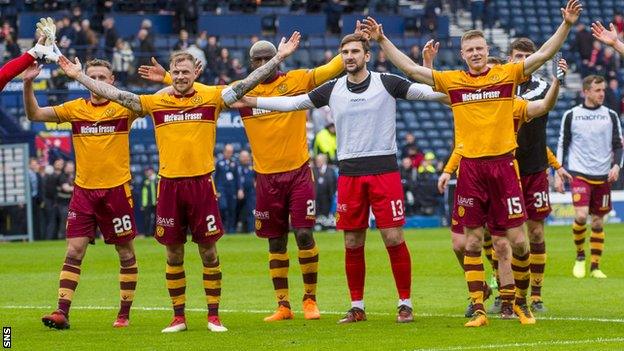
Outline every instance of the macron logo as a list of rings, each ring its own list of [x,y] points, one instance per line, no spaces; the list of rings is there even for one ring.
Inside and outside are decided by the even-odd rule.
[[[349,100],[351,101],[349,102],[353,102],[357,103],[360,102],[364,102],[367,100],[364,98],[353,98]]]

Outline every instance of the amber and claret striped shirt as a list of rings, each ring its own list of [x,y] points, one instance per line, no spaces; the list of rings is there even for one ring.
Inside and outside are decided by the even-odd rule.
[[[171,178],[191,177],[207,174],[215,170],[214,151],[216,140],[216,122],[221,111],[225,106],[221,93],[225,86],[210,86],[200,91],[196,90],[186,95],[166,94],[140,95],[143,112],[148,113],[152,116],[154,123],[156,140],[159,152],[159,174],[164,177]]]
[[[513,101],[515,96],[516,86],[526,80],[523,71],[524,62],[518,62],[495,66],[480,75],[473,75],[465,71],[433,71],[434,85],[434,90],[447,94],[450,99],[454,118],[455,130],[455,147],[458,154],[464,157],[473,158],[496,156],[511,152],[517,148],[515,133],[513,113]]]
[[[117,103],[108,101],[101,104],[94,104],[89,100],[81,98],[52,107],[60,122],[69,122],[72,127],[72,137],[76,158],[76,176],[75,183],[82,188],[91,189],[106,189],[115,187],[125,183],[131,179],[130,168],[129,143],[129,131],[132,124],[139,116],[129,109]]]

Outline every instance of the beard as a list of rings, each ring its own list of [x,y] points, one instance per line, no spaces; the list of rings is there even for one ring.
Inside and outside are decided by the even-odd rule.
[[[345,65],[345,70],[347,73],[354,74],[358,73],[364,69],[365,68],[365,64],[361,64],[361,65],[356,62],[354,63],[356,67],[350,68],[346,68],[349,66]]]

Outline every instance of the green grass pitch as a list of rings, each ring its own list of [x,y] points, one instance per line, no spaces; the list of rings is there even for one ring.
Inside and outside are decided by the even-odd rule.
[[[301,312],[302,284],[294,240],[290,240],[290,291],[296,316],[294,320],[269,324],[261,319],[275,308],[275,302],[267,267],[267,242],[250,235],[227,236],[221,239],[218,246],[223,269],[223,288],[220,318],[231,331],[220,334],[210,333],[206,328],[205,302],[201,278],[201,266],[195,244],[186,245],[187,305],[188,332],[164,335],[159,331],[170,322],[172,314],[164,278],[164,248],[151,239],[136,239],[139,279],[130,328],[120,330],[112,329],[118,306],[118,263],[115,250],[100,241],[89,249],[83,262],[81,279],[74,297],[70,330],[61,331],[51,330],[42,325],[40,317],[55,308],[59,272],[64,254],[64,242],[13,243],[0,245],[0,325],[12,327],[12,348],[19,350],[199,350],[271,350],[292,349],[315,350],[530,350],[624,350],[624,239],[621,235],[624,225],[607,225],[605,252],[601,267],[610,278],[604,280],[572,278],[571,272],[574,256],[574,248],[570,227],[547,227],[548,260],[543,291],[548,313],[539,317],[535,326],[521,326],[517,320],[503,321],[491,317],[489,326],[476,329],[465,328],[463,314],[467,301],[467,288],[450,247],[450,239],[447,229],[407,230],[406,236],[413,260],[412,298],[415,306],[416,322],[409,324],[395,324],[397,296],[386,253],[377,231],[369,231],[366,251],[367,273],[365,296],[368,322],[337,326],[336,322],[350,306],[344,272],[342,235],[338,233],[318,233],[316,237],[320,250],[320,265],[318,299],[323,318],[318,321],[305,321]]]

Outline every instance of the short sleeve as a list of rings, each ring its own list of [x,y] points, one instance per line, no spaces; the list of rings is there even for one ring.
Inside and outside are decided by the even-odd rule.
[[[433,70],[432,72],[433,76],[434,84],[433,90],[439,92],[448,94],[448,90],[451,84],[451,77],[452,71],[441,71]]]
[[[214,103],[220,110],[227,109],[228,107],[222,97],[222,91],[229,86],[223,85],[219,85],[217,86],[206,86],[206,89],[202,90],[200,94],[205,97],[206,101],[210,101]]]
[[[54,110],[60,122],[69,122],[71,121],[74,114],[71,112],[76,108],[77,102],[81,100],[75,100],[69,101],[60,105],[53,106],[53,110]]]
[[[384,86],[388,93],[396,99],[406,99],[408,91],[412,83],[408,80],[402,77],[392,74],[381,74],[380,78]]]
[[[521,62],[513,62],[503,65],[503,68],[507,71],[509,75],[516,84],[520,84],[526,81],[528,77],[527,78],[524,74],[524,61],[519,61]]]
[[[335,79],[325,83],[317,88],[311,91],[308,95],[310,99],[316,108],[320,108],[329,104],[331,94],[336,81]]]
[[[156,96],[152,94],[150,95],[139,95],[142,111],[145,114],[151,114],[151,113],[154,109],[154,96]]]
[[[513,102],[513,115],[515,119],[517,119],[522,123],[526,122],[528,118],[528,100],[525,100],[520,98],[516,98]]]

